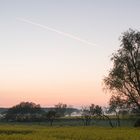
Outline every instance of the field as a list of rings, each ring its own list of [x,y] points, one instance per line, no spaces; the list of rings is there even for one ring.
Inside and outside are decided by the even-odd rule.
[[[51,127],[39,125],[15,125],[1,124],[0,127],[0,140],[139,140],[140,138],[140,129],[138,128],[128,127],[114,128],[106,127],[88,126],[90,127],[78,126],[62,126],[64,127],[59,126],[55,126]]]

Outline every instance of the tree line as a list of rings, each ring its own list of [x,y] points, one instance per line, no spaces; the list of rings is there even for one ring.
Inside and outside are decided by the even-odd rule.
[[[34,102],[22,102],[10,108],[4,113],[4,117],[2,119],[3,121],[12,122],[49,122],[50,126],[52,126],[54,122],[55,121],[67,119],[66,118],[67,115],[69,119],[73,119],[74,118],[70,115],[74,112],[77,111],[77,109],[70,107],[67,104],[59,103],[53,107],[46,110],[45,110],[38,104],[32,103]],[[104,110],[101,106],[92,104],[89,106],[83,107],[79,110],[78,111],[81,113],[80,116],[74,117],[75,118],[82,121],[85,126],[91,125],[92,120],[96,121],[103,120],[107,121],[110,126],[113,127],[114,127],[114,124],[112,123],[112,119],[111,115],[107,115],[110,113],[116,112],[116,108],[114,108],[114,102],[109,108],[105,109]],[[123,110],[120,110],[115,114],[117,119],[116,121],[116,125],[115,126],[120,126],[120,118],[119,116],[123,114]],[[125,113],[128,113],[126,110],[125,111]]]

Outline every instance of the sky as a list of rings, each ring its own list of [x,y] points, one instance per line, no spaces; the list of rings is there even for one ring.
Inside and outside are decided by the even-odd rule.
[[[118,49],[120,45],[119,38],[123,32],[128,30],[130,28],[140,30],[140,20],[139,16],[140,10],[140,0],[57,0],[0,0],[0,107],[10,107],[23,101],[31,101],[39,104],[45,107],[54,105],[60,102],[77,107],[90,105],[92,103],[107,106],[110,97],[110,93],[105,93],[103,90],[103,79],[108,73],[112,65],[110,58],[112,54]]]

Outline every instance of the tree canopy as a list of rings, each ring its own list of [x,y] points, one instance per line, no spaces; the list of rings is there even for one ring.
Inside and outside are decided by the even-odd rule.
[[[14,106],[8,110],[9,113],[20,114],[24,114],[31,113],[29,114],[40,113],[41,112],[41,108],[40,105],[36,104],[32,102],[22,102],[19,104]]]
[[[6,114],[6,118],[7,120],[18,121],[30,121],[38,118],[38,114],[44,113],[43,112],[43,111],[40,106],[41,105],[36,104],[32,102],[21,102],[21,103],[10,108],[8,110]]]
[[[59,117],[64,117],[67,109],[67,104],[59,103],[56,105],[55,106],[56,116]]]
[[[120,38],[121,45],[117,52],[112,55],[111,61],[113,62],[113,66],[109,72],[108,77],[107,75],[104,79],[105,87],[111,91],[114,100],[116,95],[116,99],[121,101],[122,100],[124,105],[125,104],[128,105],[134,108],[136,108],[140,110],[140,32],[135,30],[129,29],[129,30],[123,33]]]

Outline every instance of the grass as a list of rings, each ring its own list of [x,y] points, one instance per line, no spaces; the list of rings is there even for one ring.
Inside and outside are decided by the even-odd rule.
[[[0,140],[139,140],[140,138],[140,130],[139,128],[125,127],[116,128],[104,127],[94,127],[74,126],[69,126],[57,127],[59,126],[51,127],[39,125],[8,125],[4,124],[0,126]]]

